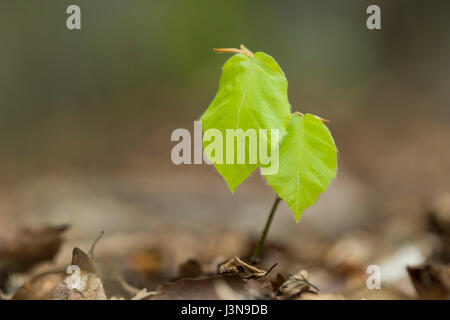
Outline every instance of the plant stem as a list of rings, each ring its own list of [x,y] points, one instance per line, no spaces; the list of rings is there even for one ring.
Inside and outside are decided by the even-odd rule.
[[[271,225],[273,218],[275,212],[281,199],[277,194],[268,218],[264,229],[262,233],[259,241],[252,255],[251,260],[252,263],[256,263],[259,261],[259,257],[265,241],[266,237]]]

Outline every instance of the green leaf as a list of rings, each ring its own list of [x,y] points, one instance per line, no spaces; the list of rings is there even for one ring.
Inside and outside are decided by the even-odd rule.
[[[287,96],[287,80],[282,70],[272,57],[262,52],[258,52],[251,56],[240,53],[233,56],[224,65],[217,95],[201,118],[203,130],[216,129],[224,136],[224,144],[215,143],[216,139],[204,136],[203,146],[208,159],[213,163],[217,170],[225,180],[232,191],[248,177],[251,172],[262,165],[259,156],[256,163],[250,164],[247,158],[256,151],[246,149],[246,159],[245,164],[237,164],[236,153],[234,151],[235,159],[234,164],[226,163],[226,147],[225,138],[227,129],[256,129],[269,129],[279,129],[280,139],[286,134],[290,118],[290,106]],[[222,163],[216,157],[218,148],[223,151]],[[269,135],[268,141],[263,141],[271,151],[271,140]]]
[[[296,114],[292,114],[288,129],[288,134],[281,143],[279,153],[279,169],[277,173],[273,175],[265,175],[266,179],[275,192],[284,200],[285,200],[293,212],[297,222],[299,221],[301,214],[305,209],[313,204],[322,192],[326,190],[328,186],[335,176],[337,167],[337,150],[333,139],[327,127],[315,115],[307,114],[302,117]]]

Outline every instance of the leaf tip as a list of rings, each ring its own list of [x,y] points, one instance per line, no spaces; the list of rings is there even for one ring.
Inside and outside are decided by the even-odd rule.
[[[237,186],[232,186],[228,185],[228,187],[231,193],[234,194]]]

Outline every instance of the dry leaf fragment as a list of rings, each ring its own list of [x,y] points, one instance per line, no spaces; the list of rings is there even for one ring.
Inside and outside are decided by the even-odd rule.
[[[197,261],[193,259],[190,259],[184,263],[180,265],[178,273],[178,277],[179,279],[186,278],[196,278],[204,274],[203,273],[201,266]]]
[[[211,299],[216,300],[222,298],[217,295],[216,289],[217,283],[225,283],[232,291],[241,292],[246,282],[238,276],[234,275],[215,275],[215,276],[193,279],[183,279],[173,282],[166,283],[158,288],[157,295],[151,298],[153,300],[209,300]]]
[[[433,228],[437,233],[444,234],[450,237],[450,193],[446,193],[437,197],[431,205],[429,217],[430,223]]]
[[[40,262],[52,259],[58,251],[62,241],[62,233],[68,229],[67,225],[52,227],[32,227],[10,228],[2,228],[0,231],[0,288],[4,287],[5,282],[9,274],[17,272],[24,272]]]
[[[273,288],[270,282],[267,278],[259,278],[257,279],[249,279],[245,284],[241,290],[237,291],[231,288],[228,284],[223,281],[218,281],[215,285],[215,290],[219,300],[267,300],[275,298]]]
[[[424,299],[450,299],[450,265],[436,265],[428,264],[417,267],[407,267],[408,272],[414,286],[420,297]]]
[[[267,272],[250,265],[241,260],[239,257],[234,257],[234,258],[226,262],[219,266],[219,274],[228,274],[237,275],[243,279],[256,278],[262,277],[267,275]]]
[[[331,246],[326,252],[324,256],[324,263],[329,269],[338,274],[349,275],[359,275],[364,273],[369,261],[373,257],[374,253],[373,245],[374,241],[368,234],[362,233],[354,233],[340,239]]]
[[[14,294],[12,298],[14,300],[49,300],[53,299],[57,294],[58,287],[63,281],[66,275],[64,272],[60,272],[58,273],[49,273],[40,275],[35,277],[20,287]]]
[[[271,282],[272,284],[273,289],[275,292],[279,290],[279,289],[286,281],[285,277],[279,273],[278,273],[275,280]]]
[[[243,289],[243,294],[246,299],[255,300],[267,300],[275,298],[274,291],[271,282],[266,278],[260,278],[256,279],[249,279],[245,285]]]
[[[300,300],[345,300],[345,299],[342,295],[336,294],[325,294],[323,295],[314,293],[306,292],[304,293],[302,293],[300,297]]]
[[[157,272],[161,271],[163,264],[163,258],[162,254],[159,250],[151,249],[141,250],[135,251],[129,254],[127,258],[127,262],[130,269],[149,275],[153,274]]]
[[[74,248],[72,256],[72,266],[76,266],[80,269],[80,273],[74,271],[71,275],[67,276],[64,282],[59,289],[57,299],[78,300],[105,300],[106,296],[102,282],[97,272],[97,268],[94,261],[84,252],[78,248]]]
[[[225,275],[216,275],[208,277],[193,279],[182,279],[174,282],[170,282],[158,288],[156,295],[151,297],[152,300],[204,300],[235,299],[269,299],[273,298],[273,290],[270,283],[266,277],[257,279],[252,279],[246,280],[237,275],[223,274]]]
[[[152,292],[148,292],[146,288],[145,288],[140,291],[133,297],[132,296],[131,300],[145,300],[151,297],[156,295],[157,293],[153,291]]]
[[[301,270],[289,278],[286,282],[282,284],[277,293],[277,296],[281,299],[289,299],[297,296],[304,292],[318,293],[319,289],[313,285],[308,281],[308,274],[305,270]]]

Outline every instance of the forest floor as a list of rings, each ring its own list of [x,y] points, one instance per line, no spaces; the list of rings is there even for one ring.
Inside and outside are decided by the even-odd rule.
[[[297,225],[286,203],[282,203],[277,212],[259,263],[252,267],[248,263],[275,196],[257,172],[232,195],[213,167],[204,165],[176,166],[170,162],[170,146],[165,138],[159,147],[154,145],[156,140],[146,141],[124,157],[122,167],[109,170],[69,170],[33,174],[12,186],[0,186],[0,285],[2,299],[292,299],[388,299],[449,298],[450,291],[450,149],[441,147],[450,139],[450,128],[438,122],[411,121],[406,125],[368,120],[354,125],[346,124],[333,128],[340,154],[338,177],[314,207],[307,210]],[[65,282],[67,266],[78,264],[85,281],[79,289],[71,289]],[[368,266],[377,266],[381,273],[381,288],[369,290],[367,282],[374,271]],[[95,244],[94,257],[88,251],[102,230],[105,235]]]

